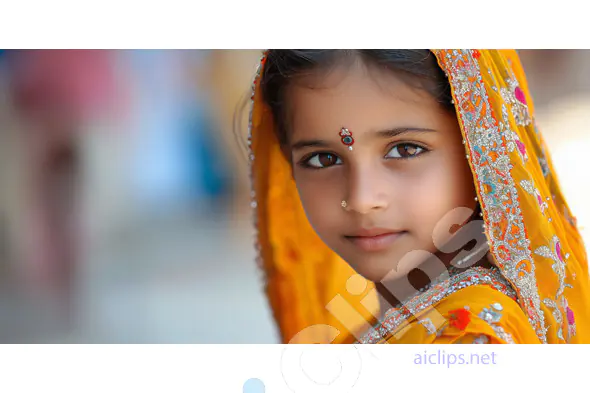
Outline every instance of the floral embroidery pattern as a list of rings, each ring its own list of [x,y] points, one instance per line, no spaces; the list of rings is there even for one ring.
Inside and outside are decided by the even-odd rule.
[[[528,161],[528,155],[526,150],[526,146],[522,142],[514,131],[510,129],[507,110],[505,105],[502,105],[502,118],[503,120],[500,124],[500,132],[507,136],[507,146],[508,152],[512,153],[516,150],[519,154],[521,158],[523,163],[527,163],[525,162]]]
[[[562,314],[560,310],[559,309],[557,302],[554,300],[549,298],[545,298],[544,300],[543,298],[543,303],[549,308],[550,308],[556,321],[558,325],[557,336],[560,339],[565,341],[565,339],[563,335],[563,331],[562,324],[563,323]]]
[[[504,308],[498,303],[493,303],[490,308],[484,308],[479,315],[479,317],[488,323],[492,328],[497,336],[505,342],[510,344],[514,344],[512,336],[504,330],[502,326],[498,325],[499,322],[502,316],[501,312]]]
[[[443,280],[436,282],[426,291],[412,298],[405,304],[397,308],[393,308],[386,313],[383,321],[379,323],[359,340],[359,343],[364,344],[376,343],[403,328],[408,319],[426,310],[450,295],[464,288],[475,285],[487,285],[516,300],[516,294],[510,285],[497,268],[487,269],[480,267],[474,267]],[[441,329],[438,334],[442,333]]]
[[[569,305],[567,301],[564,296],[564,300],[566,311],[566,315],[568,326],[568,330],[569,338],[575,336],[576,332],[575,318],[573,310],[569,307]]]
[[[459,122],[465,138],[470,160],[472,164],[480,202],[486,218],[486,232],[494,258],[502,272],[517,291],[519,302],[540,340],[546,342],[545,316],[541,308],[541,300],[537,288],[537,282],[534,263],[529,240],[526,233],[516,185],[511,173],[509,145],[521,155],[522,159],[526,160],[526,152],[509,131],[508,113],[504,104],[502,114],[493,111],[486,87],[476,61],[469,50],[436,50],[436,55],[450,82],[456,104]],[[531,120],[526,106],[521,95],[515,77],[507,80],[508,88],[504,88],[502,98],[512,106],[512,113],[516,119],[517,124],[529,124]]]
[[[523,180],[519,183],[525,191],[535,197],[539,206],[540,210],[542,214],[545,214],[545,210],[549,207],[546,201],[543,201],[542,197],[540,193],[537,188],[536,189],[532,180]]]
[[[575,333],[575,321],[573,317],[573,312],[569,307],[567,300],[563,294],[566,287],[572,287],[572,285],[565,283],[566,275],[566,264],[562,255],[561,244],[559,238],[554,235],[552,239],[553,247],[541,246],[535,250],[535,254],[553,260],[552,270],[558,275],[559,286],[556,292],[554,299],[548,298],[543,299],[543,303],[550,309],[558,325],[557,336],[562,340],[569,341]],[[565,320],[568,326],[568,339],[566,340],[563,335],[563,324],[564,320],[563,316],[564,312],[566,317]],[[572,331],[574,334],[570,334]]]
[[[520,87],[516,78],[512,75],[505,82],[509,85],[500,89],[500,93],[504,101],[511,105],[511,110],[517,124],[521,126],[528,126],[532,121],[529,113],[525,95],[523,91]]]

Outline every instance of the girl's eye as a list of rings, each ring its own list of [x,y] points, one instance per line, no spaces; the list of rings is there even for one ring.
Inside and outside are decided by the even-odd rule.
[[[408,143],[401,143],[392,147],[392,148],[385,157],[390,158],[395,158],[400,159],[416,157],[426,150],[422,147],[414,144]]]
[[[304,164],[309,167],[318,169],[325,168],[335,165],[338,165],[342,164],[341,159],[337,156],[333,154],[329,153],[316,153],[304,161]]]

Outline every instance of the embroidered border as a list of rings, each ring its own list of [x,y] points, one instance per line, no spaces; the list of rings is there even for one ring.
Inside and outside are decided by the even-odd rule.
[[[252,222],[254,231],[255,245],[255,260],[265,286],[267,285],[268,279],[267,274],[264,268],[264,261],[261,254],[261,247],[259,242],[258,219],[259,214],[256,193],[256,185],[254,175],[254,164],[255,156],[252,144],[253,136],[253,122],[255,99],[256,88],[262,72],[268,54],[268,50],[264,50],[258,63],[254,77],[251,84],[250,99],[250,105],[248,121],[248,130],[247,143],[249,166],[250,194],[250,206],[252,210]]]
[[[509,283],[497,268],[488,269],[481,267],[474,267],[450,277],[446,276],[446,279],[436,282],[426,291],[417,295],[411,299],[401,307],[392,309],[387,312],[382,322],[378,324],[358,341],[362,344],[370,344],[378,342],[392,333],[395,333],[400,326],[409,318],[432,306],[452,294],[464,288],[476,285],[487,285],[499,291],[515,300],[517,299],[516,293]]]

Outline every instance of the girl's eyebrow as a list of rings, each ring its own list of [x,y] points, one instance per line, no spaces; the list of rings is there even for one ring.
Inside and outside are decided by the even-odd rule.
[[[427,128],[413,127],[397,127],[395,128],[382,130],[371,132],[370,133],[382,138],[389,138],[401,135],[407,133],[416,132],[420,133],[431,132],[436,132],[436,130]],[[299,150],[305,148],[312,147],[316,147],[327,148],[332,144],[328,141],[317,139],[311,140],[301,140],[296,142],[291,145],[291,151]]]
[[[413,127],[395,127],[397,128],[381,130],[373,132],[375,134],[380,137],[386,138],[393,137],[406,133],[415,132],[423,133],[426,132],[436,132],[436,130],[427,128]]]
[[[313,139],[315,140],[303,140],[296,142],[292,144],[291,149],[292,151],[297,150],[298,150],[309,147],[319,147],[326,148],[330,146],[330,143],[326,141],[317,139]]]

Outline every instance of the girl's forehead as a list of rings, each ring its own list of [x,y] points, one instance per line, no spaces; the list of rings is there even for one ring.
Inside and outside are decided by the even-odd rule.
[[[425,91],[410,86],[391,71],[372,70],[359,67],[337,69],[327,75],[325,79],[313,85],[307,81],[293,84],[288,91],[288,98],[293,132],[300,132],[306,130],[329,130],[345,126],[359,130],[372,128],[389,127],[404,123],[420,121],[422,123],[434,122],[440,114],[439,104]]]

